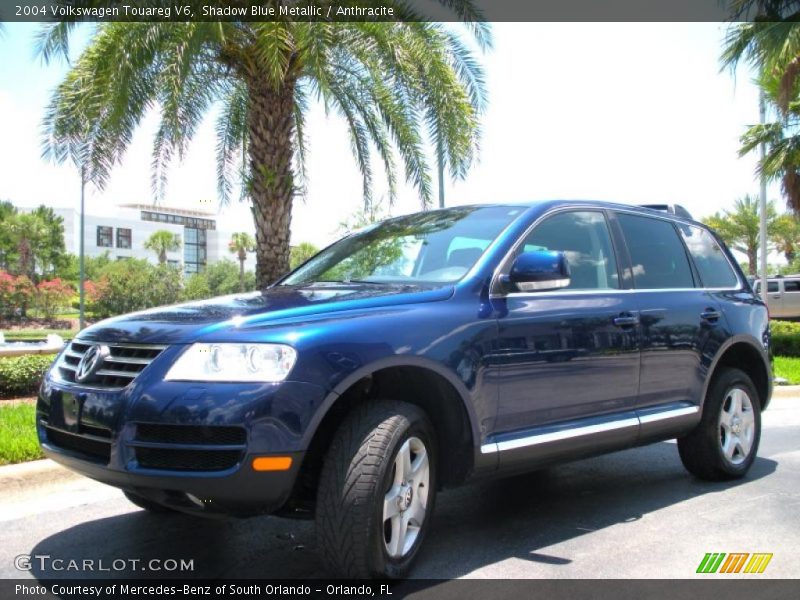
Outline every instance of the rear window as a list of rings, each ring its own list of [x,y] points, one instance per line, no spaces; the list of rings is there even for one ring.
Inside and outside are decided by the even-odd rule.
[[[768,293],[775,293],[779,292],[779,286],[777,281],[768,281]],[[754,290],[757,294],[760,290],[761,281],[756,281],[754,286]]]
[[[737,286],[738,279],[719,244],[709,232],[702,228],[678,223],[678,227],[697,268],[704,287],[711,288],[728,288]]]
[[[686,252],[675,228],[671,222],[666,220],[618,213],[618,220],[625,236],[631,259],[635,288],[643,289],[694,288],[694,283]]]

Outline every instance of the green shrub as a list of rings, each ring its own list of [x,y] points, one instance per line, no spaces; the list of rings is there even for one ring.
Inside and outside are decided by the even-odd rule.
[[[41,382],[43,376],[53,362],[55,355],[26,355],[17,357],[0,358],[0,397],[26,396],[35,394]]]
[[[773,356],[800,357],[800,323],[788,321],[772,320],[770,323],[772,350]]]
[[[212,296],[208,281],[208,279],[204,273],[195,273],[187,278],[185,282],[183,296],[185,300],[200,300],[208,298]]]
[[[796,335],[777,334],[773,334],[771,339],[772,343],[772,352],[774,356],[800,357],[800,336]]]
[[[239,271],[239,267],[234,261],[227,259],[222,259],[208,266],[205,273],[210,291],[210,297],[239,293],[240,289]],[[255,277],[252,271],[245,272],[245,289],[248,291],[255,289]]]
[[[770,328],[773,335],[778,334],[791,334],[800,335],[800,322],[776,320],[770,320]]]
[[[167,265],[153,266],[145,260],[130,259],[128,260],[111,262],[102,269],[99,279],[94,284],[92,290],[87,290],[90,302],[89,306],[93,313],[99,317],[104,318],[177,302],[182,295],[182,278],[179,268]]]

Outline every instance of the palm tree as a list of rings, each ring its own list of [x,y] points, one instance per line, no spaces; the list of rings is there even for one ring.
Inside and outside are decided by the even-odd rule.
[[[159,264],[164,265],[167,261],[167,253],[179,250],[181,247],[181,236],[167,230],[158,230],[149,236],[149,237],[144,243],[144,248],[155,252],[158,258]]]
[[[726,210],[703,220],[705,224],[714,229],[731,249],[744,253],[747,257],[749,275],[755,276],[757,267],[757,254],[759,243],[760,220],[758,205],[758,198],[748,195],[734,201],[733,211]],[[777,216],[773,200],[767,204],[767,231],[770,236],[774,235]]]
[[[404,1],[393,5],[402,22],[321,22],[102,23],[54,93],[45,115],[46,147],[56,157],[65,156],[65,146],[88,135],[88,179],[102,187],[130,141],[133,132],[148,109],[158,105],[162,118],[153,144],[154,188],[163,189],[165,170],[173,155],[182,156],[208,108],[221,107],[216,127],[218,191],[223,202],[230,198],[235,176],[242,177],[242,193],[252,204],[256,232],[257,282],[260,287],[282,275],[289,266],[290,219],[294,197],[303,190],[306,149],[305,117],[314,98],[343,117],[349,128],[351,143],[362,177],[365,200],[370,199],[373,180],[372,156],[375,152],[387,176],[390,198],[396,197],[398,156],[403,164],[405,177],[417,190],[425,207],[433,201],[427,139],[440,141],[451,176],[463,177],[478,153],[479,113],[485,102],[483,71],[470,47],[453,26],[422,21]],[[482,51],[490,46],[489,28],[470,0],[438,0],[466,26]],[[45,25],[38,45],[45,62],[68,52],[72,22]]]
[[[319,248],[308,242],[301,242],[301,243],[291,248],[290,255],[290,268],[294,269],[302,264],[319,252]]]
[[[777,250],[782,253],[789,264],[793,263],[797,257],[798,244],[800,243],[800,221],[795,215],[789,214],[784,214],[776,218],[772,238]]]
[[[764,144],[766,148],[764,159],[759,161],[758,173],[770,180],[781,180],[783,192],[793,210],[800,213],[800,136],[797,132],[800,121],[800,27],[797,23],[800,13],[796,11],[797,3],[783,0],[730,0],[733,21],[746,21],[731,25],[727,32],[721,59],[723,66],[734,69],[742,60],[757,70],[759,84],[768,103],[775,107],[776,119],[772,122],[751,126],[741,138],[742,144],[740,155],[748,154]]]
[[[255,251],[256,243],[252,236],[245,232],[233,233],[229,245],[229,251],[237,256],[239,263],[240,292],[245,292],[245,274],[244,267],[247,257],[247,253]]]
[[[45,245],[45,241],[49,233],[46,224],[36,212],[18,214],[11,224],[11,231],[18,259],[18,273],[26,276],[34,282],[39,281],[36,275],[37,261]]]

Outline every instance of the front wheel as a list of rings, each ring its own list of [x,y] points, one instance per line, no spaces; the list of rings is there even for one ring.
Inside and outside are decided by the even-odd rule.
[[[709,480],[733,479],[743,477],[754,461],[760,440],[761,428],[760,406],[757,392],[749,375],[737,369],[726,368],[712,383],[707,394],[701,421],[689,435],[677,441],[680,457],[686,469],[699,478]]]
[[[430,523],[436,492],[436,440],[432,425],[424,412],[415,406],[402,402],[378,401],[356,408],[337,431],[324,462],[318,491],[316,523],[320,552],[329,569],[337,575],[351,578],[400,577],[406,575],[419,551]]]

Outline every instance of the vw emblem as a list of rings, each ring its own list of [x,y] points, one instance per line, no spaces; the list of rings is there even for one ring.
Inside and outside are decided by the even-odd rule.
[[[110,347],[103,345],[94,345],[89,347],[82,357],[77,368],[75,377],[78,382],[87,382],[92,378],[101,367],[105,359],[110,353]]]

